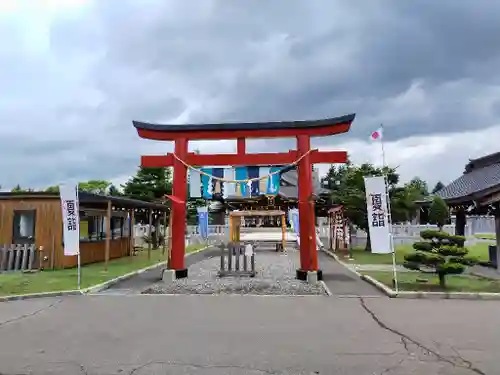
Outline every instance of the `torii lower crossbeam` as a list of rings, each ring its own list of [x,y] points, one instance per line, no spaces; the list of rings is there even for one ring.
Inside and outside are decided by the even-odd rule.
[[[296,277],[305,281],[310,273],[317,273],[318,280],[322,277],[318,265],[316,245],[315,216],[312,177],[312,165],[316,163],[346,163],[348,154],[342,151],[322,152],[315,150],[311,151],[310,137],[330,135],[347,132],[354,118],[354,114],[337,118],[312,121],[286,122],[275,123],[190,125],[159,125],[133,122],[141,138],[160,140],[175,140],[174,153],[161,156],[142,156],[140,164],[144,167],[174,167],[172,203],[173,201],[172,241],[170,267],[175,271],[176,277],[187,277],[187,270],[184,265],[185,243],[187,187],[187,165],[234,166],[265,165],[284,165],[291,164],[298,160],[298,193],[300,245],[300,267]],[[284,153],[266,153],[250,154],[246,153],[245,138],[280,137],[292,137],[297,139],[297,149]],[[188,140],[209,139],[233,139],[237,137],[237,154],[202,155],[188,152]]]

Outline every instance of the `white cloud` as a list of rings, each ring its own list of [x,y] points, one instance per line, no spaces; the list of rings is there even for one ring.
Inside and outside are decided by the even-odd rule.
[[[407,181],[416,176],[424,177],[428,182],[431,188],[439,181],[447,184],[460,176],[469,160],[483,156],[490,153],[499,152],[498,139],[500,139],[500,125],[476,131],[443,134],[420,137],[410,137],[393,142],[384,142],[386,165],[397,168],[403,182]],[[344,150],[348,151],[353,162],[359,164],[366,162],[381,166],[382,162],[381,142],[365,141],[349,141],[351,142],[340,143],[334,147],[322,148],[326,150]],[[326,173],[329,165],[319,165],[319,173]]]
[[[500,25],[495,17],[500,11],[500,5],[487,0],[444,2],[424,0],[426,6],[392,0],[384,7],[370,0],[358,4],[335,0],[302,1],[288,0],[268,0],[264,3],[205,0],[202,4],[172,0],[120,1],[120,7],[111,1],[89,0],[2,0],[0,4],[0,136],[3,145],[0,149],[1,184],[6,187],[17,185],[41,187],[72,179],[107,179],[123,181],[136,170],[141,154],[160,154],[172,150],[172,145],[138,139],[131,120],[186,123],[200,122],[291,120],[331,117],[356,112],[357,116],[350,134],[315,141],[314,145],[321,148],[346,147],[354,161],[380,161],[375,145],[367,143],[368,134],[383,122],[386,128],[387,162],[398,167],[404,180],[418,175],[432,183],[438,180],[449,181],[460,174],[467,159],[496,151],[500,120],[500,52],[496,35],[500,35]],[[262,140],[249,142],[248,151],[284,151],[295,146],[293,140]],[[221,141],[194,145],[203,152],[232,152],[236,142]]]

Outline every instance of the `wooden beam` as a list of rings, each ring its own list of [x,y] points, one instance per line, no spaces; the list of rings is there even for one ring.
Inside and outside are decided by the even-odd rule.
[[[107,205],[106,222],[106,226],[105,231],[106,229],[105,246],[105,266],[104,268],[106,272],[108,269],[108,265],[110,256],[110,252],[111,230],[111,214],[112,206],[111,201],[108,201]]]
[[[294,150],[283,153],[268,153],[246,154],[201,154],[189,153],[185,161],[188,165],[209,166],[229,166],[268,165],[274,166],[291,164],[297,161],[299,157],[297,151]],[[310,153],[310,159],[312,163],[324,163],[331,164],[347,162],[347,152],[343,151],[319,151],[315,150]],[[166,155],[152,156],[141,156],[141,167],[172,167],[176,159],[170,153]]]
[[[310,155],[310,160],[312,164],[329,164],[346,163],[348,158],[347,151],[313,151]]]
[[[280,216],[285,215],[285,212],[276,210],[270,210],[266,211],[262,210],[253,210],[255,211],[249,210],[251,211],[234,211],[230,212],[230,216],[233,217],[239,217],[260,216],[267,217],[274,216]]]
[[[498,202],[500,202],[500,192],[496,192],[485,198],[478,200],[479,205],[489,205]]]

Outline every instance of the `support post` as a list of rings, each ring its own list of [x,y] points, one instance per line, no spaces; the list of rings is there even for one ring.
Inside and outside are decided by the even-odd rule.
[[[229,236],[229,242],[233,242],[234,241],[233,230],[234,230],[233,217],[231,216],[229,216],[228,224]]]
[[[298,186],[300,241],[300,255],[301,267],[297,272],[297,278],[304,280],[308,279],[308,274],[317,272],[318,280],[322,280],[322,274],[318,267],[316,243],[315,220],[314,205],[312,197],[313,192],[312,179],[312,167],[308,153],[310,149],[310,137],[306,135],[299,135],[297,138],[297,151],[300,156],[305,155],[298,164]]]
[[[173,203],[172,205],[169,214],[168,234],[168,239],[167,258],[167,269],[172,269],[171,264],[172,244],[172,233],[173,213]]]
[[[148,260],[152,259],[151,258],[152,239],[152,211],[150,208],[148,218],[148,240],[149,238],[148,245]]]
[[[285,251],[286,243],[286,224],[285,215],[282,215],[281,218],[282,236],[282,251]]]
[[[129,232],[129,254],[130,256],[134,255],[135,241],[135,211],[132,209],[130,212]]]
[[[459,207],[456,211],[455,213],[456,217],[455,228],[455,235],[461,236],[465,236],[466,219],[467,221],[465,209],[463,207]]]
[[[111,230],[111,209],[112,207],[110,199],[107,204],[106,222],[106,226],[105,231],[106,231],[105,244],[105,266],[104,268],[106,272],[108,269],[108,265],[110,256],[110,252]]]
[[[500,272],[500,213],[497,211],[495,215],[495,225],[496,241],[496,245],[497,263],[497,272]]]
[[[245,155],[246,153],[246,142],[245,138],[238,138],[237,141],[237,155]]]
[[[176,278],[182,278],[187,277],[187,270],[184,265],[185,245],[186,219],[186,211],[187,191],[186,187],[187,175],[187,170],[186,166],[176,159],[174,163],[173,188],[173,195],[181,202],[178,204],[173,204],[174,218],[172,225],[172,239],[171,262],[171,267],[175,272]],[[188,140],[185,138],[175,139],[175,145],[174,149],[175,153],[181,160],[185,160],[188,152]]]
[[[165,255],[166,251],[167,237],[167,213],[166,210],[163,214],[163,240],[162,251],[162,255]]]

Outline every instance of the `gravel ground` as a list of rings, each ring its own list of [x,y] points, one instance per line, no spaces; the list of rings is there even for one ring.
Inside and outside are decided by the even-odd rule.
[[[299,265],[299,254],[297,250],[290,250],[286,254],[269,251],[257,250],[255,259],[257,275],[253,278],[247,277],[219,277],[218,272],[220,268],[220,258],[217,256],[192,265],[189,269],[189,278],[177,280],[171,284],[158,283],[147,289],[141,294],[241,294],[264,295],[327,295],[321,282],[313,285],[295,279],[295,273]]]

